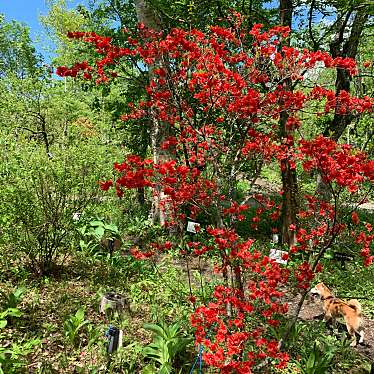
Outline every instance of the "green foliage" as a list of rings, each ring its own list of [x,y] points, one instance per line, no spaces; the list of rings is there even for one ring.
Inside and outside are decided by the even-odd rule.
[[[83,239],[80,242],[80,248],[83,250],[87,250],[92,253],[98,250],[99,244],[102,239],[113,239],[120,238],[120,235],[118,226],[112,223],[106,223],[103,218],[97,218],[92,220],[81,217],[77,224],[77,229],[79,233]]]
[[[28,27],[16,21],[6,22],[3,14],[0,14],[0,78],[8,74],[16,75],[19,77],[24,77],[29,74],[33,74],[37,68],[36,67],[38,60],[35,49],[32,45]]]
[[[93,235],[99,239],[103,238],[104,237],[111,239],[118,237],[119,233],[118,228],[116,225],[112,224],[107,224],[100,220],[90,221],[90,227],[91,225],[93,231]]]
[[[96,138],[96,130],[91,130],[92,124],[89,120],[80,120],[70,127],[70,121],[74,120],[74,110],[82,107],[77,104],[77,98],[66,107],[66,102],[59,104],[65,110],[57,109],[59,100],[54,101],[55,111],[50,110],[48,95],[42,94],[43,100],[34,102],[38,113],[53,130],[47,131],[49,142],[49,151],[53,154],[46,155],[45,144],[37,139],[29,139],[19,132],[16,137],[7,128],[20,125],[9,112],[5,111],[1,121],[8,122],[4,126],[4,133],[0,133],[0,181],[4,187],[0,192],[0,197],[4,203],[0,208],[0,215],[3,232],[2,240],[25,253],[30,257],[35,272],[48,272],[52,262],[66,253],[74,242],[75,235],[73,214],[98,203],[95,198],[98,193],[98,179],[110,171],[112,157],[107,147],[101,147],[94,143]],[[31,102],[13,110],[21,113],[34,111]],[[38,133],[40,125],[31,123],[25,126],[34,130]],[[41,97],[36,95],[35,88],[31,87],[27,97]],[[64,92],[56,90],[56,97],[67,96]],[[69,121],[63,121],[66,111],[70,112]],[[60,127],[62,125],[70,130],[63,131]],[[16,99],[8,101],[20,104]],[[4,111],[9,104],[4,102]],[[45,113],[41,108],[48,106]],[[85,142],[77,142],[84,137]],[[51,139],[58,141],[59,147]],[[73,130],[82,131],[76,134]],[[0,98],[0,113],[2,108]]]
[[[130,245],[139,245],[140,247],[145,246],[148,242],[157,241],[161,239],[165,236],[165,231],[160,225],[154,224],[151,220],[145,219],[141,216],[130,217],[130,215],[129,220],[125,226],[125,230],[127,235],[128,243]]]
[[[22,313],[19,309],[15,308],[8,308],[1,312],[0,313],[0,329],[4,328],[7,326],[8,322],[7,318],[10,317],[16,317],[18,318],[22,316]]]
[[[77,181],[74,168],[68,165],[62,165],[61,169],[56,168],[57,164],[45,159],[46,164],[43,169],[34,166],[33,174],[26,176],[26,180],[17,180],[15,185],[9,191],[8,198],[12,198],[13,208],[15,213],[13,219],[14,225],[11,229],[10,235],[17,246],[21,251],[28,255],[33,271],[42,274],[50,273],[57,261],[63,261],[63,256],[69,248],[69,243],[74,242],[73,213],[82,209],[90,202],[93,194],[92,190],[86,183],[84,176]]]
[[[188,345],[194,339],[183,336],[179,323],[168,326],[162,322],[159,325],[155,324],[145,324],[144,328],[153,332],[153,342],[143,349],[144,356],[156,362],[158,367],[158,373],[163,374],[168,374],[173,372],[175,362]]]
[[[70,315],[65,319],[64,324],[64,332],[65,336],[71,345],[76,346],[80,346],[80,341],[78,341],[80,334],[85,326],[91,322],[85,319],[85,313],[84,308],[80,308],[74,315]]]
[[[9,348],[0,347],[0,374],[14,373],[19,372],[20,369],[25,366],[26,362],[27,355],[31,353],[34,350],[35,346],[39,345],[41,341],[40,339],[32,339],[25,342],[13,343]]]
[[[88,323],[87,325],[86,323],[87,335],[87,346],[89,349],[92,348],[98,344],[99,341],[100,343],[100,337],[102,336],[102,332],[100,328],[98,328],[93,325]]]
[[[296,343],[300,336],[303,329],[305,329],[305,325],[302,323],[296,323],[294,324],[293,324],[289,333],[288,340],[285,344],[287,347],[291,347]],[[280,341],[283,337],[288,328],[288,324],[289,322],[287,318],[285,318],[278,327],[270,327],[269,331],[271,331],[273,337],[278,341]]]
[[[14,372],[15,369],[21,367],[24,362],[24,356],[31,352],[34,345],[39,344],[40,340],[36,339],[23,344],[13,343],[11,347],[0,347],[0,374]],[[8,295],[4,293],[5,297],[3,305],[6,309],[0,312],[0,341],[5,337],[1,332],[1,331],[7,327],[12,318],[19,318],[24,314],[17,308],[16,308],[25,289],[22,288],[18,288]]]
[[[140,372],[139,368],[142,366],[143,355],[142,354],[143,348],[139,342],[133,342],[129,344],[122,347],[116,352],[112,356],[111,362],[108,368],[108,373],[119,373],[130,374]]]
[[[300,370],[304,374],[325,374],[328,370],[332,368],[333,360],[336,354],[339,349],[336,338],[329,336],[322,336],[315,340],[311,350],[306,347],[305,348],[306,355],[302,355],[302,360],[299,365]],[[347,348],[349,346],[345,343],[342,343],[345,344]]]
[[[4,291],[0,291],[0,293],[2,296],[4,300],[2,304],[3,308],[7,309],[8,308],[17,308],[17,307],[21,301],[26,291],[26,287],[17,287],[16,289],[8,294]]]
[[[133,280],[130,287],[130,298],[134,304],[135,309],[145,306],[150,309],[151,317],[153,321],[162,320],[177,320],[183,323],[188,321],[189,315],[191,311],[190,305],[186,303],[189,293],[188,286],[185,281],[185,275],[167,257],[164,260],[146,272],[139,272],[138,278]]]
[[[57,54],[56,63],[63,65],[64,64],[74,63],[76,56],[67,37],[67,32],[74,30],[83,30],[85,27],[85,20],[83,15],[73,9],[68,9],[67,1],[63,0],[48,0],[49,8],[49,14],[41,16],[41,22],[48,32],[50,37],[57,46]]]

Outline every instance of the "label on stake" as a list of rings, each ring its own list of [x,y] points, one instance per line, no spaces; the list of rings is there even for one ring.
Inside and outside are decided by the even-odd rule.
[[[274,248],[270,249],[270,252],[269,256],[270,258],[276,260],[274,261],[280,264],[287,264],[288,261],[282,258],[284,254],[289,254],[287,253],[289,252],[280,250]]]
[[[200,224],[196,222],[190,221],[188,221],[187,224],[187,232],[194,233],[198,232],[196,231],[196,227],[200,227]]]

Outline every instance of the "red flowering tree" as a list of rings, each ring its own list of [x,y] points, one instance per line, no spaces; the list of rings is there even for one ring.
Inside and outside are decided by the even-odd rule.
[[[271,328],[279,326],[279,315],[285,313],[288,308],[282,303],[280,285],[292,283],[303,291],[299,311],[316,272],[323,270],[320,261],[324,254],[347,229],[343,216],[351,208],[356,243],[362,246],[361,254],[367,266],[374,260],[369,248],[373,239],[370,225],[361,228],[355,210],[373,183],[373,163],[365,154],[321,136],[304,140],[301,112],[316,110],[316,116],[333,112],[341,114],[358,114],[372,109],[373,100],[367,97],[357,98],[344,91],[337,93],[320,86],[310,86],[308,75],[315,75],[318,70],[338,67],[356,75],[356,62],[348,58],[334,58],[323,52],[299,51],[282,43],[289,34],[288,27],[276,27],[267,31],[257,24],[249,31],[242,29],[239,15],[234,28],[212,26],[208,31],[172,29],[167,35],[140,27],[137,35],[129,34],[126,46],[114,46],[110,38],[91,33],[73,32],[68,35],[94,46],[96,57],[69,67],[58,67],[57,75],[79,77],[103,83],[116,77],[119,65],[135,61],[149,67],[153,77],[147,88],[147,99],[132,104],[122,120],[135,121],[150,117],[164,128],[160,146],[167,156],[157,159],[144,159],[133,154],[114,166],[118,178],[100,183],[103,190],[114,187],[120,198],[126,189],[146,187],[159,199],[165,218],[164,226],[173,228],[174,238],[171,242],[150,244],[146,250],[133,249],[134,257],[144,258],[178,245],[187,219],[203,218],[206,225],[195,241],[187,243],[182,249],[195,256],[210,255],[217,259],[216,270],[222,273],[222,285],[217,287],[209,304],[197,307],[191,318],[198,344],[204,344],[204,362],[225,372],[250,373],[265,357],[272,357],[283,367],[288,356],[279,350],[279,343],[271,336]],[[307,173],[319,172],[334,198],[329,202],[310,196],[300,197],[298,220],[287,229],[295,234],[297,241],[283,257],[297,259],[295,267],[282,267],[257,248],[252,239],[241,238],[236,231],[237,222],[245,220],[248,210],[256,210],[248,225],[254,230],[265,216],[277,225],[282,207],[271,198],[260,194],[251,197],[258,202],[254,208],[248,204],[249,196],[239,199],[236,189],[238,180],[244,178],[251,184],[259,175],[263,165],[274,161],[282,168],[296,169],[298,165]],[[279,118],[287,112],[287,132],[279,128]],[[349,193],[353,201],[344,207]]]

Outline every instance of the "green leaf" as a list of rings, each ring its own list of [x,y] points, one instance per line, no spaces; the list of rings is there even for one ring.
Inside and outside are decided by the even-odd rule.
[[[172,367],[170,363],[166,363],[164,364],[160,367],[160,368],[158,373],[161,374],[168,374],[172,373]]]
[[[77,228],[77,230],[81,235],[85,235],[86,233],[87,226],[85,225],[79,228]]]
[[[18,309],[16,308],[9,308],[4,312],[7,312],[7,315],[13,317],[21,317],[23,313]]]
[[[80,308],[80,310],[79,308],[75,314],[75,317],[80,321],[84,319],[84,316],[85,312],[83,308]]]
[[[19,300],[21,296],[25,293],[26,289],[25,287],[18,287],[13,293],[14,297],[18,300]]]
[[[76,330],[77,332],[84,326],[89,323],[91,322],[88,320],[86,320],[84,321],[80,324],[77,326]]]
[[[92,221],[91,220],[90,225],[95,227],[98,226],[104,226],[104,223],[101,221]]]
[[[118,233],[118,227],[116,225],[112,224],[107,224],[105,225],[104,226],[105,230],[111,231],[113,233]]]
[[[166,330],[167,334],[169,338],[174,338],[174,337],[179,334],[177,334],[180,328],[180,325],[181,324],[177,323],[173,325],[167,329]]]
[[[104,227],[100,226],[96,227],[94,231],[94,235],[99,238],[102,238],[104,235],[105,231]]]
[[[312,369],[314,368],[315,360],[315,353],[316,352],[312,351],[309,356],[306,364],[306,368],[308,369]]]
[[[156,374],[157,372],[156,368],[155,368],[154,364],[148,364],[147,366],[143,368],[141,374]]]
[[[156,324],[144,324],[144,328],[153,332],[154,334],[164,338],[164,339],[168,339],[168,335],[165,333],[164,328]]]

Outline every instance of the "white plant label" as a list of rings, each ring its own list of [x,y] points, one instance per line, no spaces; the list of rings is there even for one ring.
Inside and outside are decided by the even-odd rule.
[[[288,261],[282,258],[284,254],[289,254],[287,253],[289,252],[280,250],[273,248],[269,250],[271,251],[270,252],[269,256],[272,260],[273,258],[277,263],[282,264],[287,264]]]
[[[80,217],[82,213],[78,212],[74,212],[76,213],[73,213],[73,220],[75,221],[79,221]]]
[[[188,221],[187,226],[187,232],[194,233],[196,233],[196,227],[200,227],[200,224],[192,221]]]
[[[272,236],[272,240],[274,243],[278,243],[279,242],[279,238],[278,234],[273,234]]]

